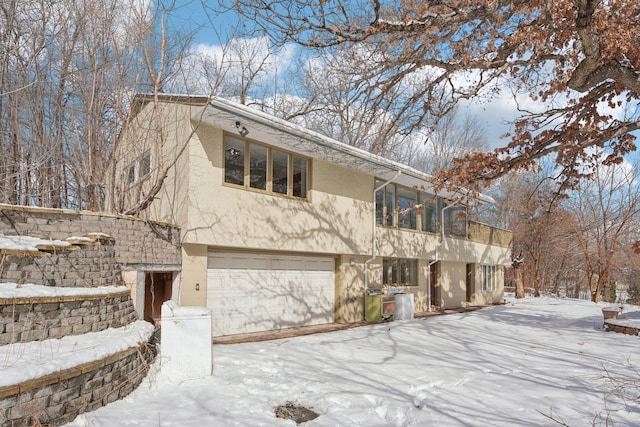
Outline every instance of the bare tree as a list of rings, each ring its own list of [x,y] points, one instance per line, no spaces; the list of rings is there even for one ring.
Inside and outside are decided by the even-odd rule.
[[[447,170],[455,159],[474,153],[483,153],[488,151],[488,144],[484,127],[477,117],[472,115],[469,111],[461,112],[457,106],[440,119],[429,131],[427,139],[422,150],[411,159],[411,164],[416,167],[429,173]]]
[[[616,263],[616,259],[620,257],[624,246],[629,244],[628,235],[633,233],[640,211],[640,191],[636,181],[638,176],[636,167],[631,168],[627,163],[598,168],[594,172],[593,179],[582,183],[574,193],[573,202],[573,211],[575,212],[576,228],[575,236],[581,247],[592,301],[597,302],[602,295],[606,301],[609,297],[608,288],[614,279],[612,273]]]
[[[157,5],[152,10],[147,2],[131,2],[127,0],[110,0],[98,2],[86,0],[25,0],[0,2],[0,146],[5,154],[0,161],[0,202],[51,207],[61,207],[98,210],[103,207],[105,195],[104,183],[119,132],[126,120],[131,98],[135,90],[161,91],[170,84],[179,69],[184,45],[190,42],[188,37],[172,37],[167,31],[164,19],[173,10]],[[166,66],[169,62],[173,68],[169,71]]]
[[[635,148],[633,132],[640,128],[640,113],[634,108],[640,96],[640,81],[637,77],[640,70],[640,3],[623,0],[597,1],[498,0],[489,2],[471,0],[382,2],[378,0],[358,2],[334,0],[311,3],[301,0],[226,0],[227,6],[236,10],[262,34],[267,33],[276,44],[292,42],[315,49],[351,51],[364,48],[371,52],[365,72],[359,72],[359,85],[364,101],[381,105],[387,102],[389,112],[400,117],[404,130],[427,128],[461,99],[491,96],[494,91],[507,86],[515,95],[526,94],[546,107],[539,111],[528,111],[522,106],[522,115],[516,122],[510,144],[491,153],[465,155],[448,173],[439,177],[450,184],[479,185],[519,169],[528,169],[538,160],[554,153],[559,169],[558,179],[564,183],[561,189],[570,188],[581,177],[591,172],[582,165],[619,162],[622,156]],[[393,98],[397,87],[405,88],[408,81],[420,81],[409,97]],[[608,156],[595,159],[590,154],[589,147],[606,147]],[[419,115],[410,107],[416,105],[423,109]]]
[[[571,268],[569,264],[575,262],[576,245],[572,243],[573,224],[572,213],[559,203],[555,202],[557,188],[554,181],[544,178],[550,173],[542,171],[516,175],[499,180],[499,190],[492,194],[497,203],[493,208],[493,215],[499,225],[513,230],[513,250],[514,256],[513,269],[508,270],[506,280],[511,280],[533,290],[535,296],[540,296],[542,292],[549,291],[558,293],[560,285],[565,283],[566,274]]]
[[[371,152],[386,157],[401,161],[406,161],[413,144],[418,142],[419,138],[404,131],[400,116],[392,111],[388,102],[373,102],[359,85],[362,73],[366,72],[365,65],[376,53],[364,48],[321,55],[308,62],[305,68],[305,80],[307,84],[307,98],[313,99],[314,111],[305,117],[304,126],[328,135],[342,142]],[[413,88],[407,87],[397,87],[392,96],[402,97]]]

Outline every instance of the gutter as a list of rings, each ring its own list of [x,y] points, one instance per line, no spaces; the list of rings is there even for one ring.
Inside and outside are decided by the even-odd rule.
[[[300,138],[309,142],[341,154],[355,158],[391,172],[402,171],[403,175],[417,180],[426,183],[428,188],[433,186],[430,175],[398,162],[390,160],[363,150],[340,142],[321,134],[298,125],[226,99],[215,97],[210,97],[208,102],[209,106],[234,116],[249,120],[278,132],[288,135],[292,141],[296,141]],[[460,187],[444,197],[450,197],[456,194],[465,197],[469,197],[469,190]],[[474,197],[485,203],[495,203],[494,199],[481,193]],[[312,157],[324,158],[317,154],[309,153],[302,150],[301,154]],[[350,166],[346,162],[343,166],[362,171],[369,171],[366,167],[359,168]],[[224,124],[212,124],[224,129]],[[206,118],[202,116],[202,120],[206,122]],[[233,132],[235,129],[226,129]],[[435,192],[432,187],[430,191]],[[382,175],[377,173],[373,175]]]
[[[373,189],[373,204],[372,227],[372,258],[365,261],[364,280],[364,290],[363,319],[366,319],[366,298],[369,287],[369,264],[375,260],[377,256],[376,217],[377,206],[376,201],[376,193],[381,190],[401,175],[403,171],[398,170],[395,176],[388,180],[378,187]]]

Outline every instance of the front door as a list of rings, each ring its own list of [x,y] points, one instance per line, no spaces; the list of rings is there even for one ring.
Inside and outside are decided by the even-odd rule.
[[[466,301],[471,302],[475,289],[475,285],[474,264],[466,264]]]
[[[430,272],[429,270],[430,278],[429,280],[430,284],[430,292],[431,298],[430,302],[431,306],[435,306],[435,307],[439,306],[439,287],[437,281],[437,267],[438,263],[430,264]]]

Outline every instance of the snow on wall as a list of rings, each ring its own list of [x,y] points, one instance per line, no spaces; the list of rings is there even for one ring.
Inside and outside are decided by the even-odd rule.
[[[115,247],[116,259],[124,269],[129,265],[144,264],[169,265],[175,266],[181,264],[180,229],[174,225],[154,222],[132,217],[85,211],[77,211],[19,206],[0,204],[0,235],[8,236],[13,235],[30,236],[50,240],[65,240],[70,236],[83,236],[89,233],[102,232],[116,239]]]

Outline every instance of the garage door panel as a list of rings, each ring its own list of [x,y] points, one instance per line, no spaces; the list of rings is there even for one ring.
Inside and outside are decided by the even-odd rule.
[[[334,260],[329,258],[254,254],[239,254],[211,253],[208,262],[207,304],[212,310],[214,335],[221,335],[260,331],[333,322],[334,304]]]

